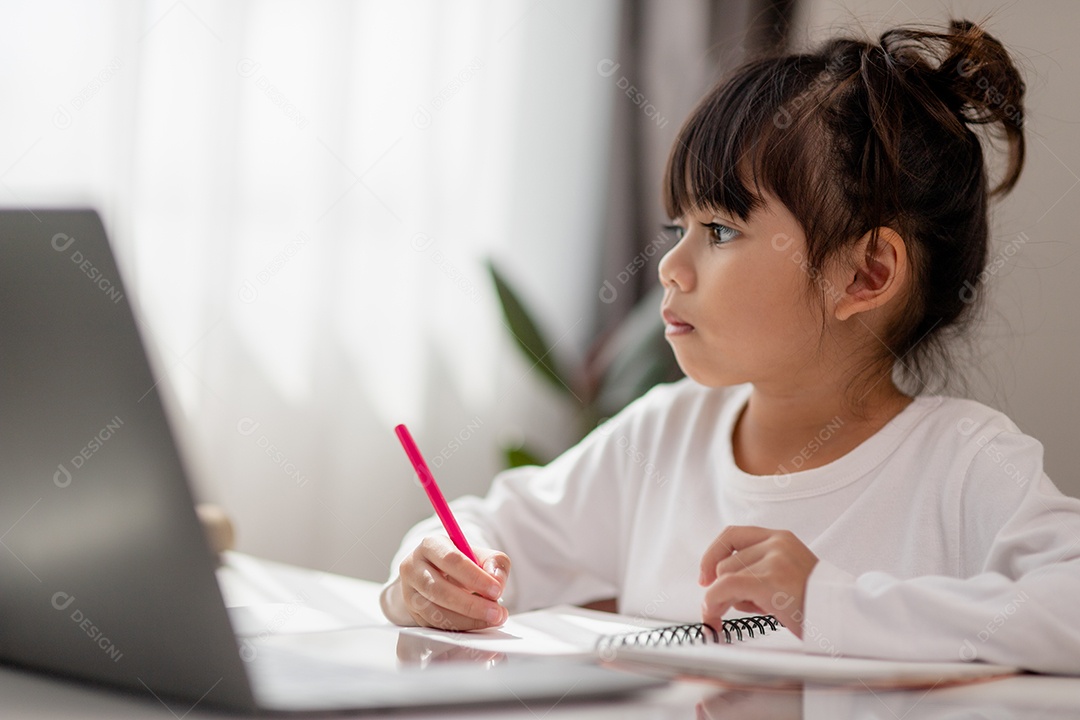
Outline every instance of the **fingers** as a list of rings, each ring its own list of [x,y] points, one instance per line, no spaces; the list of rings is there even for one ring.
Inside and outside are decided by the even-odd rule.
[[[717,626],[728,611],[734,608],[740,611],[774,615],[796,635],[801,636],[802,613],[808,578],[818,560],[811,550],[789,531],[745,526],[732,526],[724,530],[710,546],[702,558],[701,582],[708,587],[701,607],[704,622]]]
[[[428,537],[401,564],[399,571],[402,601],[407,612],[416,623],[427,626],[460,631],[480,629],[502,624],[508,616],[507,611],[496,602],[503,592],[510,565],[509,557],[500,552],[485,549],[482,560],[491,568],[491,574],[482,569],[454,547],[447,537]]]
[[[502,552],[485,548],[474,548],[474,551],[481,564],[486,572],[496,579],[496,580],[504,590],[511,566],[510,558]]]
[[[729,526],[722,531],[705,552],[700,563],[700,570],[699,585],[708,585],[716,579],[716,570],[717,564],[735,552],[746,548],[767,539],[774,531],[752,526]]]
[[[484,596],[494,601],[502,594],[502,585],[494,577],[483,570],[457,549],[448,538],[436,537],[429,537],[422,542],[418,550],[422,558],[439,570],[442,574],[454,580],[464,589]]]
[[[420,624],[454,630],[469,630],[501,624],[505,619],[506,611],[494,601],[475,594],[443,576],[442,572],[431,564],[421,560],[409,566],[403,585],[403,594],[407,609]]]
[[[406,606],[418,623],[428,626],[457,631],[472,630],[499,625],[506,620],[506,610],[495,602],[470,592],[447,579],[433,565],[427,564],[411,569],[409,580],[402,585]]]
[[[764,541],[734,553],[722,559],[714,566],[714,578],[718,578],[726,574],[735,573],[753,566],[764,558],[768,551]]]
[[[752,605],[758,609],[769,604],[767,599],[771,593],[759,577],[755,577],[751,570],[745,569],[738,572],[723,575],[707,589],[702,606],[703,621],[719,628],[724,615],[736,605]]]

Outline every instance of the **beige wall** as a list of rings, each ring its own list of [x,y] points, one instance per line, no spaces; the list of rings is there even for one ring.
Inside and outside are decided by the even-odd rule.
[[[990,255],[1004,261],[990,282],[986,316],[975,337],[981,353],[977,362],[962,362],[957,370],[970,379],[974,397],[1006,412],[1025,431],[1045,444],[1047,473],[1065,493],[1080,497],[1080,287],[1080,86],[1079,2],[1075,0],[1013,0],[1009,2],[944,2],[937,0],[805,0],[795,22],[795,44],[813,44],[838,29],[862,27],[876,37],[884,27],[910,23],[943,23],[951,16],[980,22],[1006,45],[1021,66],[1028,88],[1025,126],[1028,144],[1028,159],[1018,187],[994,209],[994,244]]]

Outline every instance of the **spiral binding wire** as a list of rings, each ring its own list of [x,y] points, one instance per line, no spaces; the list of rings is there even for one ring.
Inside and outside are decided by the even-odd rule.
[[[730,644],[732,631],[734,631],[738,640],[743,641],[743,631],[745,630],[749,638],[753,638],[755,629],[760,636],[766,634],[766,630],[775,630],[783,624],[773,615],[756,615],[723,620],[724,642]]]
[[[622,647],[646,646],[694,645],[720,642],[720,635],[712,625],[705,623],[690,623],[606,636],[600,638],[597,642],[597,650],[603,653]],[[723,642],[730,644],[732,640],[732,633],[740,641],[754,636],[756,631],[758,635],[765,635],[767,630],[775,630],[783,624],[772,615],[757,615],[730,619],[722,621]]]

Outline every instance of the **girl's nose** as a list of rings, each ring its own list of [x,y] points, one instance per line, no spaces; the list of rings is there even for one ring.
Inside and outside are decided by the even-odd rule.
[[[692,286],[692,272],[681,257],[680,248],[684,244],[680,241],[676,246],[670,249],[661,259],[658,265],[658,273],[661,284],[664,288],[669,290],[673,288],[683,292],[689,291]]]

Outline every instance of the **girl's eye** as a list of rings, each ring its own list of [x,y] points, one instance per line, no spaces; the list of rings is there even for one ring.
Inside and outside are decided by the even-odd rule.
[[[665,231],[669,233],[673,234],[677,241],[682,239],[685,233],[685,229],[681,226],[673,224],[668,224],[662,226]]]
[[[705,227],[709,229],[712,236],[709,240],[715,245],[720,245],[728,243],[738,235],[738,231],[722,224],[713,222],[714,223],[706,223]]]

